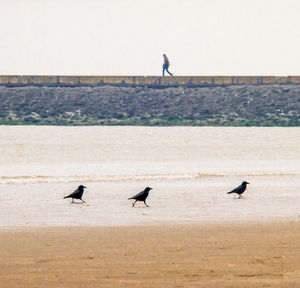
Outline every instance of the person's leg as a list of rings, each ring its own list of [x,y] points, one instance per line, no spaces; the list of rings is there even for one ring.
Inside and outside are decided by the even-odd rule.
[[[171,76],[172,76],[174,75],[170,72],[169,71],[167,67],[166,69],[167,73]]]
[[[165,69],[167,68],[163,67],[162,75],[163,77],[165,73]]]

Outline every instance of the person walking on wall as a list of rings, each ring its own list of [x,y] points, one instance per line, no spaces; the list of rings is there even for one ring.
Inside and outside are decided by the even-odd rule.
[[[174,75],[170,72],[169,71],[168,69],[170,65],[169,61],[166,55],[167,54],[163,54],[164,59],[163,66],[163,70],[162,74],[164,77],[165,71],[171,76],[172,76]]]

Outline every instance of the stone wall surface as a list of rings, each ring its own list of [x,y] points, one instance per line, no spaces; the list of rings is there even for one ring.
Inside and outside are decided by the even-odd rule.
[[[90,85],[84,86],[58,86],[44,85],[40,86],[31,84],[11,86],[0,85],[0,124],[36,124],[59,125],[194,125],[201,126],[205,125],[224,126],[300,126],[300,84],[271,83],[274,81],[285,80],[281,78],[263,78],[269,84],[266,84],[260,78],[260,85],[254,85],[256,78],[238,77],[233,78],[235,85],[195,86],[188,86],[184,85],[152,87],[146,84],[155,81],[182,80],[181,84],[191,80],[192,84],[204,82],[192,82],[199,79],[167,77],[163,79],[159,77],[145,78],[111,78],[116,82],[110,85],[92,85],[108,79],[100,77],[93,78],[72,76],[72,78],[48,78],[48,81],[64,83],[76,83],[80,80]],[[116,85],[122,80],[140,84],[134,85],[122,86]],[[219,78],[217,83],[227,83],[228,78]],[[205,83],[212,83],[213,78],[205,78]],[[25,83],[23,78],[17,83]],[[33,80],[41,82],[40,77]],[[29,77],[27,81],[33,81]],[[248,80],[251,84],[247,86]]]
[[[52,75],[4,75],[0,76],[0,85],[5,86],[24,86],[28,85],[45,86],[98,86],[105,85],[128,86],[142,86],[163,87],[186,86],[219,86],[242,85],[253,85],[276,84],[300,84],[300,76],[176,76],[172,77],[150,76],[76,76]]]

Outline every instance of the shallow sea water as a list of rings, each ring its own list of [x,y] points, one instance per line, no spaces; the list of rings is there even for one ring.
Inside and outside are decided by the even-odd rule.
[[[98,127],[12,126],[0,126],[0,227],[27,226],[105,226],[211,222],[218,221],[249,221],[283,219],[298,220],[300,216],[300,128],[216,127]],[[131,208],[131,200],[126,199],[142,190],[147,186],[154,187],[147,201],[151,207],[146,209],[142,203],[138,203],[135,208]],[[88,187],[83,197],[87,203],[83,204],[70,204],[70,199],[61,199],[76,189],[80,183]],[[233,195],[225,194],[244,180],[250,182],[242,200]]]

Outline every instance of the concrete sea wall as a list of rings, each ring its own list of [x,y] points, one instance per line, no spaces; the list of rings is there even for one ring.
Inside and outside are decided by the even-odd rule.
[[[191,87],[212,86],[251,85],[285,84],[300,84],[300,76],[176,76],[172,77],[150,76],[62,76],[40,75],[0,75],[0,86],[75,86],[100,86],[104,85],[123,86],[138,86],[161,87],[187,86]]]

